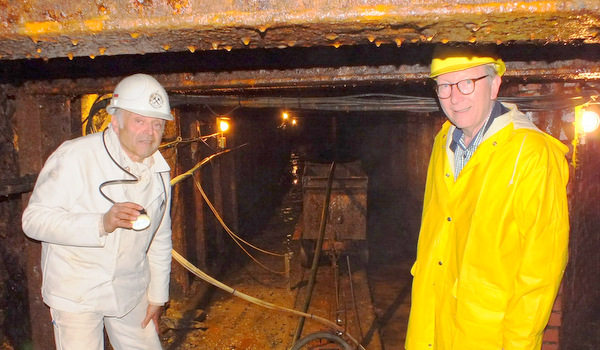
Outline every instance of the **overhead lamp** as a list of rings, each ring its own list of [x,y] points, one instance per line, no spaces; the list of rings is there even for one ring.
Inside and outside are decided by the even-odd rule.
[[[218,127],[220,132],[222,133],[228,130],[230,126],[230,119],[229,117],[221,116],[219,118],[218,116],[216,120],[217,124],[217,128]]]
[[[293,126],[296,126],[298,122],[296,118],[290,115],[291,114],[287,111],[282,111],[281,114],[282,121],[278,128],[285,129],[288,125],[289,124]]]
[[[574,121],[575,131],[578,135],[583,136],[596,130],[600,125],[600,104],[592,102],[589,102],[584,104],[576,106],[574,116],[575,116]]]
[[[219,130],[219,132],[217,135],[217,139],[218,147],[222,149],[226,148],[226,137],[224,136],[224,132],[228,131],[230,127],[230,123],[231,119],[228,117],[224,116],[220,116],[216,118],[216,124]]]
[[[596,130],[600,125],[600,117],[597,110],[587,109],[583,109],[581,117],[581,131],[585,133],[590,133]]]
[[[290,114],[289,112],[284,110],[284,111],[281,112],[281,119],[282,119],[281,123],[278,127],[278,128],[285,129],[290,118]]]

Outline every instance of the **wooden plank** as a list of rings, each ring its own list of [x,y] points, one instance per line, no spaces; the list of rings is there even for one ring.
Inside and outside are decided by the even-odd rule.
[[[207,256],[207,235],[208,231],[206,226],[205,217],[205,202],[195,183],[193,184],[194,221],[194,226],[195,254],[199,269],[206,270],[208,265]],[[191,159],[196,163],[201,161],[202,155],[201,149],[202,145],[198,142],[191,143]],[[201,129],[200,121],[196,120],[190,124],[190,136],[192,139],[200,137]],[[194,173],[192,180],[202,185],[202,171],[198,171]]]
[[[28,174],[21,177],[12,179],[8,179],[0,180],[0,196],[7,196],[11,195],[24,193],[32,191],[34,186],[37,179],[38,174]]]
[[[172,237],[173,249],[182,254],[186,255],[187,245],[185,220],[184,199],[185,194],[180,185],[177,185],[172,188],[172,204],[171,208],[172,230]],[[178,264],[173,263],[171,271],[171,283],[170,288],[172,296],[179,297],[184,295],[189,291],[190,285],[190,281],[188,271]],[[176,148],[170,148],[162,152],[171,168],[171,178],[182,172],[177,150]],[[173,122],[168,122],[165,131],[164,139],[175,139],[179,134],[179,119],[177,116]]]
[[[41,96],[21,95],[16,98],[15,122],[19,141],[20,170],[22,177],[31,174],[36,174],[40,171],[45,160],[56,148],[61,142],[71,137],[70,104],[65,96]],[[27,275],[29,295],[29,302],[33,345],[36,350],[49,350],[54,349],[54,338],[49,309],[44,303],[41,296],[42,274],[40,265],[41,251],[41,243],[29,239],[25,249],[27,257]],[[25,207],[30,196],[25,194],[23,203]]]

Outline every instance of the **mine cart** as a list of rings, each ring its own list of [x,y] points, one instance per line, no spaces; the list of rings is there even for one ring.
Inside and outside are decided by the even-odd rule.
[[[346,254],[358,256],[365,264],[368,259],[368,250],[366,236],[367,210],[367,190],[368,178],[358,162],[338,163],[335,168],[330,198],[328,216],[322,248],[323,252],[337,256]],[[303,230],[301,242],[301,261],[304,266],[309,266],[312,262],[313,257],[320,231],[321,223],[331,164],[306,163],[302,179],[303,191]]]

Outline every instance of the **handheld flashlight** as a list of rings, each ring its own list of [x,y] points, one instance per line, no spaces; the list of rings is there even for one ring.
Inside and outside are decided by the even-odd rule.
[[[151,222],[150,218],[144,208],[140,212],[140,214],[136,220],[132,222],[134,224],[133,225],[132,229],[138,231],[143,230],[149,227]]]

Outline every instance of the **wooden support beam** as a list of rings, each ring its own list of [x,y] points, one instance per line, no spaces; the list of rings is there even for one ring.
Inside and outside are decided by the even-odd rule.
[[[222,159],[218,158],[211,162],[210,168],[212,181],[213,198],[211,200],[217,213],[225,220],[228,219],[223,215],[224,211],[224,190],[222,180]],[[224,265],[227,260],[228,251],[225,238],[227,234],[222,226],[213,215],[213,219],[215,223],[214,241],[214,245],[212,248],[216,251],[211,252],[211,256],[216,259],[213,262],[220,266]],[[212,139],[210,143],[215,149],[218,147],[214,139]]]
[[[15,122],[19,141],[19,150],[20,172],[23,177],[27,177],[40,171],[47,157],[59,146],[61,142],[71,137],[71,118],[70,104],[67,96],[43,96],[21,95],[16,98]],[[33,344],[36,350],[49,350],[54,349],[54,335],[49,310],[41,298],[42,273],[40,265],[41,253],[41,245],[38,241],[29,240],[25,248],[27,259],[27,275],[29,295],[29,302]],[[26,206],[29,198],[28,194],[23,197],[23,205]]]
[[[172,239],[173,249],[183,254],[187,253],[187,245],[184,198],[187,195],[180,184],[172,187],[172,204],[171,208],[172,230]],[[176,297],[180,297],[184,295],[189,291],[190,285],[190,277],[188,271],[178,264],[172,264],[171,273],[171,282],[170,286],[171,294]],[[182,168],[176,148],[168,148],[163,154],[171,168],[171,178],[182,172]],[[176,117],[173,121],[166,124],[164,139],[174,139],[180,135],[180,126],[179,124],[180,118]]]
[[[193,197],[194,227],[195,250],[194,248],[198,268],[206,270],[208,266],[207,254],[208,240],[207,236],[208,232],[206,225],[205,216],[211,214],[205,212],[204,208],[206,207],[204,199],[194,183]],[[191,159],[197,163],[203,158],[201,148],[203,145],[198,142],[191,143]],[[201,134],[201,126],[200,121],[196,120],[190,124],[190,138],[198,138]],[[202,185],[203,181],[201,174],[203,173],[199,171],[193,174],[192,180]]]
[[[38,174],[28,174],[17,178],[0,180],[0,196],[7,196],[11,195],[24,193],[32,191],[36,181]]]

